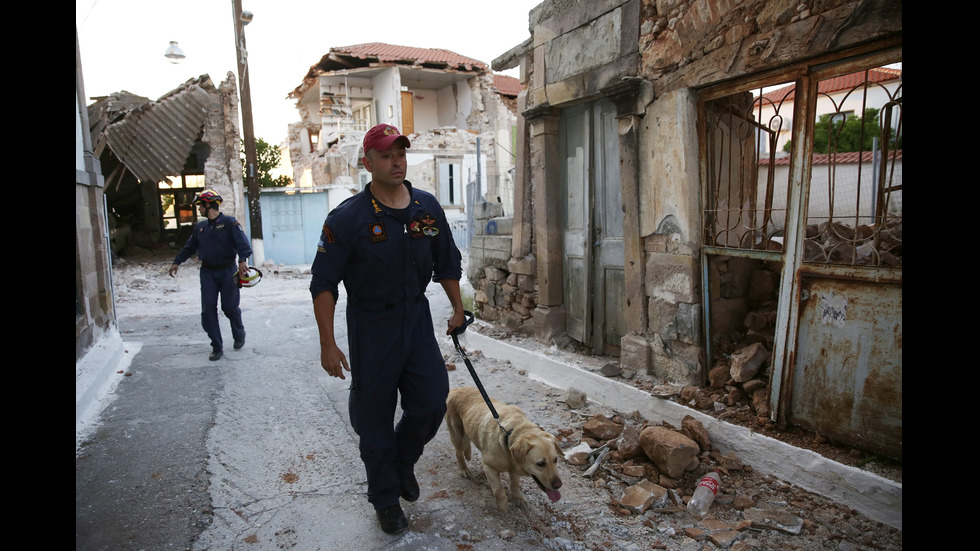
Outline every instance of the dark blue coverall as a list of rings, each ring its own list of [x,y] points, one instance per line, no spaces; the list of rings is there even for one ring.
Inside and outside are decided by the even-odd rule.
[[[370,192],[370,183],[363,191],[341,203],[326,218],[312,267],[311,293],[314,299],[325,290],[333,293],[336,301],[338,285],[342,280],[349,296],[346,310],[351,378],[349,409],[352,427],[359,437],[360,455],[366,469],[369,500],[377,510],[399,504],[399,474],[412,469],[429,441],[435,436],[445,415],[449,384],[445,362],[437,342],[428,302],[424,294],[429,280],[461,279],[461,255],[454,242],[441,205],[432,194],[413,188],[406,180],[411,196],[410,207],[399,212],[382,205]],[[397,399],[400,392],[403,415],[393,427]]]
[[[217,310],[218,299],[220,294],[221,309],[230,322],[234,341],[242,341],[246,337],[240,306],[240,291],[233,277],[238,268],[236,258],[244,262],[252,253],[249,241],[242,226],[235,218],[220,213],[215,219],[198,222],[183,248],[178,253],[172,263],[180,265],[196,252],[201,262],[200,276],[202,313],[201,318],[202,326],[210,338],[213,352],[223,350],[223,344]]]

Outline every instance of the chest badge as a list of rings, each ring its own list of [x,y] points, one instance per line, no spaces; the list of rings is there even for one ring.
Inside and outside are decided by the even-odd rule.
[[[422,231],[421,222],[417,219],[413,219],[410,223],[408,227],[411,237],[417,238],[422,236]]]
[[[375,243],[387,240],[387,237],[383,222],[375,222],[368,225],[372,243]]]

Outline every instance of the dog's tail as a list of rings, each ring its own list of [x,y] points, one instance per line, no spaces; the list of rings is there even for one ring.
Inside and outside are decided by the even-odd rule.
[[[471,458],[471,447],[469,437],[466,435],[462,420],[453,402],[451,394],[445,418],[447,428],[453,446],[458,452],[462,452],[468,462]]]

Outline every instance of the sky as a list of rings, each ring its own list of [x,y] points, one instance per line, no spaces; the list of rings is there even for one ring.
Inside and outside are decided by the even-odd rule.
[[[286,139],[287,125],[300,119],[293,101],[285,98],[299,84],[309,69],[331,48],[373,42],[424,48],[443,48],[490,65],[493,60],[529,38],[528,13],[543,0],[493,0],[485,3],[468,0],[417,0],[410,2],[375,0],[370,2],[321,0],[242,0],[243,10],[253,12],[253,19],[245,28],[245,34],[255,136],[275,145]],[[76,28],[87,100],[123,90],[155,100],[189,80],[208,73],[217,86],[231,72],[238,78],[235,48],[232,0],[169,0],[160,3],[143,0],[76,0]],[[183,63],[173,65],[163,56],[171,41],[176,41],[186,57]],[[503,73],[518,77],[516,68]]]

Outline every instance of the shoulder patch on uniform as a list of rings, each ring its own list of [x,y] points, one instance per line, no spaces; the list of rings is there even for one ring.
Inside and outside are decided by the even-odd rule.
[[[327,243],[332,244],[336,241],[330,228],[324,223],[322,230],[323,235],[324,234]]]
[[[385,228],[383,222],[374,222],[369,224],[369,229],[371,241],[375,243],[383,241],[387,239]]]

